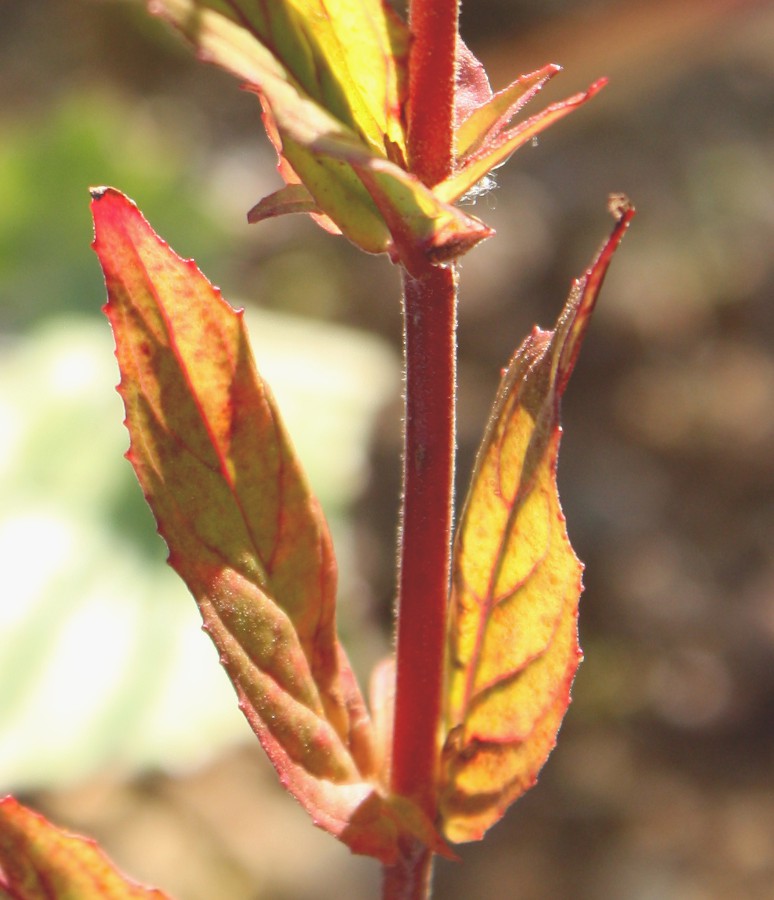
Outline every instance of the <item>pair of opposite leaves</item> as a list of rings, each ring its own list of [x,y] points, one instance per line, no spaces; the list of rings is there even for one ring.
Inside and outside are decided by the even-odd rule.
[[[409,800],[388,793],[387,729],[374,729],[335,630],[335,563],[327,527],[290,446],[270,393],[256,372],[242,321],[191,263],[182,260],[158,239],[131,202],[114,190],[94,192],[95,246],[105,273],[131,441],[129,455],[170,550],[170,560],[193,592],[249,721],[286,785],[317,822],[357,851],[392,864],[406,835],[419,839],[438,852],[448,852],[442,840],[476,840],[533,781],[555,741],[579,658],[576,621],[581,568],[569,545],[556,491],[555,470],[559,438],[558,407],[610,259],[633,212],[618,207],[616,228],[589,270],[577,282],[553,332],[533,331],[505,372],[456,536],[451,600],[444,745],[440,762],[439,821],[431,824]],[[380,0],[309,0],[271,4],[186,0],[158,0],[150,5],[180,28],[204,56],[234,72],[259,94],[286,186],[251,210],[251,220],[302,210],[372,253],[386,251],[410,270],[454,259],[492,231],[451,205],[524,142],[587,99],[599,85],[512,128],[509,121],[558,69],[549,65],[493,96],[479,62],[460,44],[455,172],[431,190],[407,172],[400,106],[405,100],[406,28]],[[9,846],[15,854],[40,824],[6,807],[5,819],[16,823],[13,841],[0,844],[0,865]]]
[[[94,193],[95,246],[105,273],[131,446],[128,454],[170,550],[170,561],[197,599],[208,631],[239,696],[240,705],[287,787],[320,825],[357,851],[394,863],[402,836],[410,834],[442,853],[445,848],[435,829],[409,801],[388,792],[388,735],[380,728],[378,741],[335,629],[335,561],[322,510],[310,492],[271,395],[255,369],[240,311],[235,313],[190,261],[181,260],[156,236],[133,204],[113,189],[100,189]],[[559,401],[573,367],[604,273],[632,213],[625,209],[598,258],[576,284],[553,332],[534,331],[518,350],[505,373],[456,535],[450,613],[445,739],[440,768],[438,826],[445,837],[454,841],[477,839],[533,781],[553,745],[579,659],[576,620],[581,568],[568,543],[554,478],[559,439]],[[387,686],[371,707],[385,709],[390,677],[374,681]]]
[[[408,800],[388,795],[385,733],[378,742],[334,629],[335,564],[324,518],[302,475],[269,392],[255,369],[240,313],[233,310],[190,261],[181,259],[157,237],[132,202],[113,189],[94,191],[95,246],[103,266],[109,293],[107,312],[114,329],[131,445],[129,455],[170,549],[170,561],[190,586],[246,715],[286,785],[321,826],[358,851],[393,863],[404,836],[418,837],[440,852],[448,852],[439,835]],[[559,440],[559,402],[575,362],[607,267],[634,211],[619,204],[615,229],[588,270],[576,282],[553,331],[532,330],[505,370],[456,536],[450,610],[448,692],[439,791],[439,829],[452,841],[477,839],[534,780],[555,741],[579,658],[576,620],[582,570],[569,545],[556,491],[555,471]],[[93,842],[66,834],[10,798],[0,801],[0,889],[24,900],[91,895],[118,900],[166,897],[162,892],[137,885],[116,871]],[[382,671],[382,691],[389,694],[389,675]],[[384,709],[384,696],[375,698],[374,709]]]

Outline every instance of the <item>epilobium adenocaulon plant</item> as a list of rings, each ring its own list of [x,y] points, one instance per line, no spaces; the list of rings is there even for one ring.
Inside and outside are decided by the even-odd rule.
[[[181,259],[157,237],[133,203],[111,187],[94,189],[95,248],[103,267],[131,444],[128,455],[169,549],[169,560],[193,593],[245,715],[286,787],[321,828],[384,865],[384,897],[427,897],[434,854],[453,856],[452,844],[479,839],[532,784],[555,742],[580,656],[576,631],[582,569],[569,544],[556,486],[560,404],[607,268],[634,212],[623,196],[610,202],[616,226],[587,271],[576,282],[553,330],[533,329],[506,367],[452,542],[455,398],[456,260],[494,232],[455,204],[523,144],[589,99],[602,85],[514,121],[559,67],[550,65],[493,94],[483,68],[459,38],[457,0],[411,0],[408,25],[382,0],[153,0],[149,8],[180,31],[200,57],[230,70],[261,102],[265,127],[277,151],[284,186],[248,211],[251,223],[290,212],[310,213],[321,226],[372,253],[385,253],[402,269],[405,351],[405,438],[395,657],[378,668],[370,704],[380,721],[374,726],[335,629],[336,565],[328,528],[252,356],[241,313],[232,309],[192,263]],[[24,898],[40,895],[22,886],[40,878],[56,885],[53,896],[108,896],[82,885],[90,878],[113,878],[116,898],[149,893],[120,879],[92,847],[73,842],[9,800],[1,808],[0,885]]]

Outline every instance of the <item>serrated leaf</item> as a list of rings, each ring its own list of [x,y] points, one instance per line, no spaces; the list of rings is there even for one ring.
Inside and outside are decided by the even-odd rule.
[[[11,797],[6,797],[0,801],[0,894],[19,900],[85,900],[90,897],[105,900],[163,900],[168,896],[161,891],[141,886],[122,875],[93,840],[70,834],[58,828]]]
[[[327,231],[340,232],[366,252],[387,252],[416,276],[430,264],[445,264],[457,258],[494,232],[478,219],[453,205],[514,151],[595,94],[603,82],[509,129],[509,121],[559,68],[552,65],[523,77],[493,96],[482,66],[462,41],[458,41],[457,97],[455,103],[455,172],[440,184],[429,188],[408,171],[404,111],[406,103],[409,30],[384,0],[239,0],[150,0],[149,9],[175,26],[205,60],[219,65],[245,82],[261,99],[267,131],[279,155],[279,171],[288,186],[304,184],[309,196],[295,203],[298,193],[276,194],[252,208],[250,222],[287,212],[309,212]]]
[[[94,190],[95,249],[103,266],[108,292],[106,311],[114,331],[130,445],[128,455],[169,549],[169,560],[196,598],[205,624],[238,695],[240,706],[288,789],[305,806],[317,824],[344,840],[352,849],[391,861],[406,830],[436,844],[433,829],[404,801],[385,797],[379,779],[369,717],[335,629],[336,568],[328,530],[320,506],[311,494],[269,390],[256,371],[240,311],[235,312],[192,263],[181,259],[155,235],[134,204],[114,189]]]
[[[502,815],[510,803],[532,786],[555,741],[556,734],[570,699],[570,688],[581,655],[577,639],[577,614],[582,568],[569,543],[556,485],[556,467],[560,436],[559,403],[574,365],[606,270],[634,212],[623,200],[613,210],[619,221],[587,273],[577,280],[553,331],[534,330],[515,354],[503,376],[490,423],[480,449],[470,489],[455,539],[448,653],[448,676],[445,715],[447,733],[442,762],[441,823],[445,837],[456,842],[479,839]]]

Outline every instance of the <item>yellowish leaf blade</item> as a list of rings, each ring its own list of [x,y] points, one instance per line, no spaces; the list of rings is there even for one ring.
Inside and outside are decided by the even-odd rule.
[[[261,98],[267,129],[280,157],[280,171],[288,185],[303,183],[311,200],[308,209],[296,187],[292,195],[277,193],[252,209],[251,220],[288,211],[309,211],[327,230],[338,230],[366,252],[388,252],[416,273],[429,261],[438,265],[452,260],[493,232],[481,222],[442,200],[405,170],[405,143],[400,112],[403,57],[406,45],[405,27],[379,2],[352,0],[288,0],[274,4],[198,2],[191,0],[159,0],[152,7],[171,21],[193,42],[202,58],[219,64],[246,81]],[[267,44],[275,26],[284,35],[291,24],[306,34],[311,22],[321,30],[316,36],[330,61],[345,69],[359,60],[365,66],[357,77],[342,76],[345,87],[363,91],[372,112],[382,96],[378,140],[372,127],[366,128],[362,117],[346,114],[317,83],[297,75],[283,42]],[[357,43],[357,29],[361,26],[372,33],[381,50]],[[352,12],[330,30],[334,6]],[[379,54],[388,49],[398,54],[384,73]],[[306,48],[316,60],[315,44]],[[318,71],[316,77],[325,82],[327,76]]]
[[[165,900],[167,895],[158,890],[142,886],[121,875],[93,840],[65,832],[9,796],[0,801],[0,896],[23,900],[75,900],[93,898],[104,900]]]
[[[462,254],[493,232],[478,219],[440,200],[434,191],[393,162],[371,151],[351,132],[310,101],[302,97],[287,84],[267,79],[260,93],[270,124],[270,133],[274,132],[281,146],[281,155],[290,165],[293,175],[301,180],[318,206],[355,244],[370,252],[389,252],[411,271],[420,270],[425,259],[443,264]]]
[[[206,57],[247,81],[260,84],[251,72],[249,47],[259,44],[270,50],[275,59],[304,93],[362,138],[376,152],[385,153],[385,138],[400,147],[405,156],[405,141],[400,110],[405,99],[408,28],[384,0],[272,0],[271,4],[257,0],[150,0],[151,11],[171,21]]]
[[[391,241],[386,248],[394,260],[398,260],[413,274],[421,273],[427,260],[436,265],[451,262],[495,232],[477,218],[449,204],[440,201],[434,191],[424,185],[421,181],[388,160],[366,153],[347,142],[338,142],[335,138],[325,137],[312,145],[316,151],[331,158],[347,161],[363,184],[389,230]]]
[[[553,331],[534,330],[514,356],[503,377],[490,423],[483,441],[455,541],[449,639],[449,665],[445,713],[447,733],[442,762],[441,824],[446,837],[457,842],[477,839],[500,818],[507,806],[533,784],[549,753],[570,698],[570,687],[581,655],[577,640],[577,614],[582,568],[570,545],[556,487],[556,467],[560,438],[559,403],[576,360],[604,275],[634,211],[621,201],[614,210],[619,219],[611,235],[584,276],[577,280]]]

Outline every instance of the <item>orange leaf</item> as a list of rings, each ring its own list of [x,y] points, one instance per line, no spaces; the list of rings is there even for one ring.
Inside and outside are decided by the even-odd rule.
[[[336,568],[327,524],[298,463],[270,392],[256,371],[240,311],[236,313],[190,261],[181,259],[157,237],[134,205],[119,192],[106,187],[94,191],[95,248],[103,267],[108,291],[106,311],[114,331],[130,445],[128,455],[169,549],[169,560],[197,600],[208,632],[239,697],[240,706],[289,791],[305,806],[317,824],[344,840],[354,850],[393,861],[401,831],[420,832],[429,843],[437,840],[428,823],[417,824],[409,807],[382,796],[369,717],[335,629]]]
[[[28,809],[11,797],[0,800],[0,894],[20,900],[72,900],[76,898],[100,898],[104,900],[151,900],[163,900],[167,895],[159,890],[144,887],[126,878],[112,864],[93,840],[70,834],[54,826],[42,816]]]
[[[619,221],[588,271],[576,283],[553,331],[534,330],[515,354],[503,376],[493,413],[481,449],[456,537],[453,564],[446,715],[447,738],[443,749],[441,815],[444,834],[455,842],[479,839],[503,814],[510,803],[532,786],[550,751],[570,699],[571,684],[581,655],[577,640],[577,613],[582,567],[569,544],[556,486],[556,465],[560,439],[559,406],[608,265],[634,213],[629,203],[620,198],[610,207]]]

